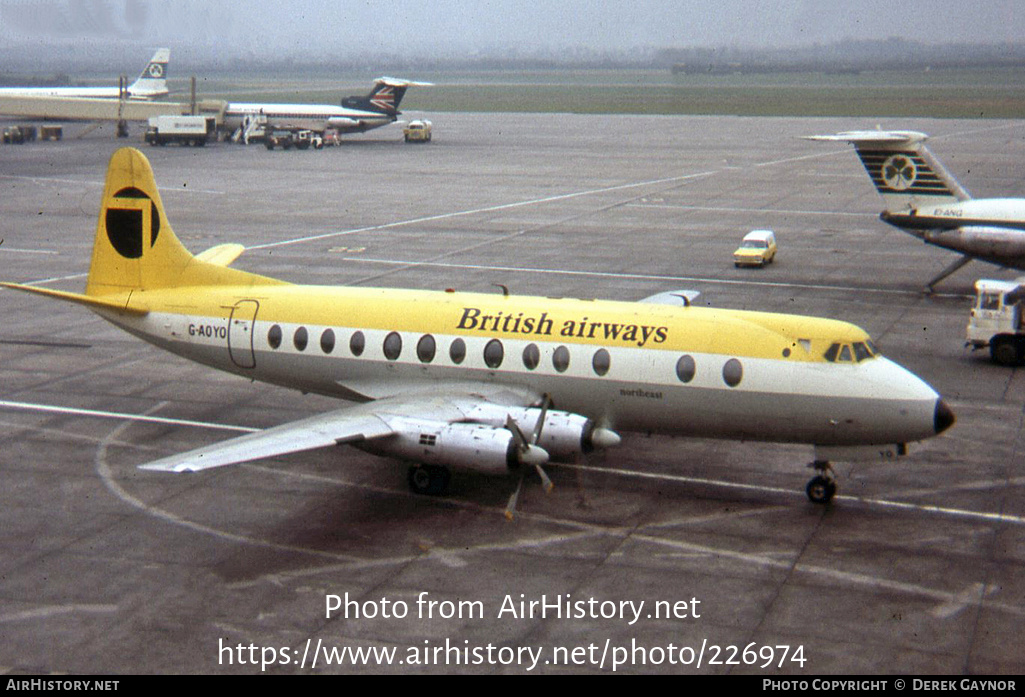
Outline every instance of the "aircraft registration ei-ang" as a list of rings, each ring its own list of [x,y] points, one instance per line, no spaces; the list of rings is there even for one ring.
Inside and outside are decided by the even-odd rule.
[[[81,304],[128,332],[172,353],[237,375],[360,403],[144,464],[141,469],[171,472],[195,471],[343,443],[410,462],[409,484],[416,493],[444,493],[453,466],[501,476],[535,470],[550,489],[543,464],[620,444],[620,431],[813,444],[817,474],[806,489],[813,502],[828,503],[837,489],[828,461],[904,455],[906,443],[938,435],[954,423],[954,414],[932,388],[910,372],[880,355],[863,329],[841,321],[792,315],[695,307],[686,291],[661,293],[639,303],[440,291],[298,285],[228,267],[244,248],[225,243],[193,257],[178,240],[168,222],[148,160],[136,149],[122,148],[110,160],[85,294],[4,282],[7,287]],[[519,486],[506,512],[511,516]]]
[[[1025,269],[1025,199],[1005,198],[973,199],[966,189],[941,164],[924,144],[928,135],[913,131],[867,131],[843,132],[835,135],[807,136],[808,140],[849,142],[853,144],[865,168],[886,205],[880,219],[930,244],[957,252],[962,255],[927,283],[928,290],[975,258],[1014,269]]]
[[[130,99],[150,99],[169,95],[166,82],[170,51],[166,48],[159,48],[154,54],[138,79],[126,88],[126,96]],[[86,98],[104,98],[117,99],[121,96],[119,88],[115,86],[107,87],[8,87],[0,88],[0,96],[21,96]]]

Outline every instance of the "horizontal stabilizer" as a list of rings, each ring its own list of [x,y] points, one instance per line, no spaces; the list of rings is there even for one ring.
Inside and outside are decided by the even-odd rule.
[[[849,131],[831,135],[802,136],[804,140],[821,141],[848,142],[856,145],[869,144],[882,144],[905,147],[909,147],[927,140],[928,136],[924,133],[913,131],[880,131],[866,130],[864,131]]]
[[[373,82],[383,84],[394,87],[423,86],[434,86],[434,83],[421,81],[416,81],[390,77],[385,76],[385,77],[378,78]]]
[[[245,248],[243,245],[235,243],[227,243],[212,247],[196,255],[195,259],[219,266],[228,266],[240,256],[244,252]]]
[[[123,299],[110,299],[69,292],[12,283],[0,282],[1,286],[80,304],[91,308],[111,310],[134,315],[148,315],[149,309],[129,304],[130,294],[126,295]]]

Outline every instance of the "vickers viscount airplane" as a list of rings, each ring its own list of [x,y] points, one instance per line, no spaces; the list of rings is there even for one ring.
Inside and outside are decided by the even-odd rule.
[[[242,253],[242,245],[220,245],[194,257],[183,247],[169,225],[148,161],[139,151],[125,147],[110,160],[85,294],[7,283],[8,287],[81,304],[128,332],[180,356],[245,377],[361,403],[158,460],[143,469],[176,472],[200,470],[342,443],[412,462],[409,481],[414,492],[443,493],[452,466],[502,475],[536,469],[547,486],[542,464],[619,444],[621,431],[813,444],[819,473],[806,488],[811,500],[828,503],[837,489],[827,460],[902,455],[906,443],[931,437],[950,427],[955,416],[934,390],[910,372],[881,356],[864,330],[842,321],[789,315],[701,308],[689,302],[692,291],[661,293],[639,303],[413,290],[298,285],[227,267]]]
[[[808,136],[809,140],[849,142],[853,144],[864,166],[886,206],[879,218],[928,243],[957,252],[963,255],[926,284],[930,288],[974,259],[1017,269],[1025,269],[1025,199],[974,199],[940,163],[925,145],[926,134],[910,131],[851,131],[834,135]]]
[[[127,87],[127,96],[131,99],[149,99],[169,95],[166,80],[170,49],[160,48],[154,54],[150,61],[137,80]],[[82,98],[107,98],[116,99],[120,97],[119,87],[114,86],[108,87],[10,87],[0,88],[0,96],[28,96]]]
[[[344,97],[340,106],[317,104],[228,103],[225,109],[222,126],[226,131],[235,133],[244,138],[249,127],[255,125],[272,129],[305,129],[322,132],[329,128],[341,133],[360,133],[395,122],[400,112],[398,108],[408,87],[430,85],[430,83],[383,77],[377,79],[369,94]]]

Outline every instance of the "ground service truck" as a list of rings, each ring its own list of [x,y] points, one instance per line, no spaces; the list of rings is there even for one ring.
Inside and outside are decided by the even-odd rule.
[[[169,116],[162,116],[150,117],[148,121],[148,127],[144,137],[146,142],[152,145],[165,145],[169,143],[176,143],[184,145],[204,146],[210,136],[215,130],[215,118],[207,116]]]
[[[1023,306],[1025,302],[1025,286],[1022,279],[1013,282],[981,279],[976,282],[976,296],[967,328],[967,344],[974,349],[989,348],[992,360],[1002,365],[1018,365],[1025,359],[1025,326],[1023,322]]]

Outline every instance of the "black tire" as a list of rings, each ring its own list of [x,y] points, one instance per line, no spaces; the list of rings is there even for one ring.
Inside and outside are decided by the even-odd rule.
[[[1007,366],[1013,366],[1021,363],[1022,353],[1020,344],[1013,338],[1004,336],[995,338],[990,345],[990,352],[992,360],[1000,365]]]
[[[272,139],[267,139],[263,142],[265,142],[265,147],[269,150],[273,150],[274,148],[274,143]]]
[[[424,495],[443,495],[447,489],[450,479],[450,471],[445,467],[433,465],[414,465],[409,467],[408,476],[409,489],[414,493]]]
[[[831,502],[836,492],[836,485],[834,481],[822,476],[817,476],[810,480],[806,488],[806,492],[808,497],[811,502],[819,504],[827,504]]]

